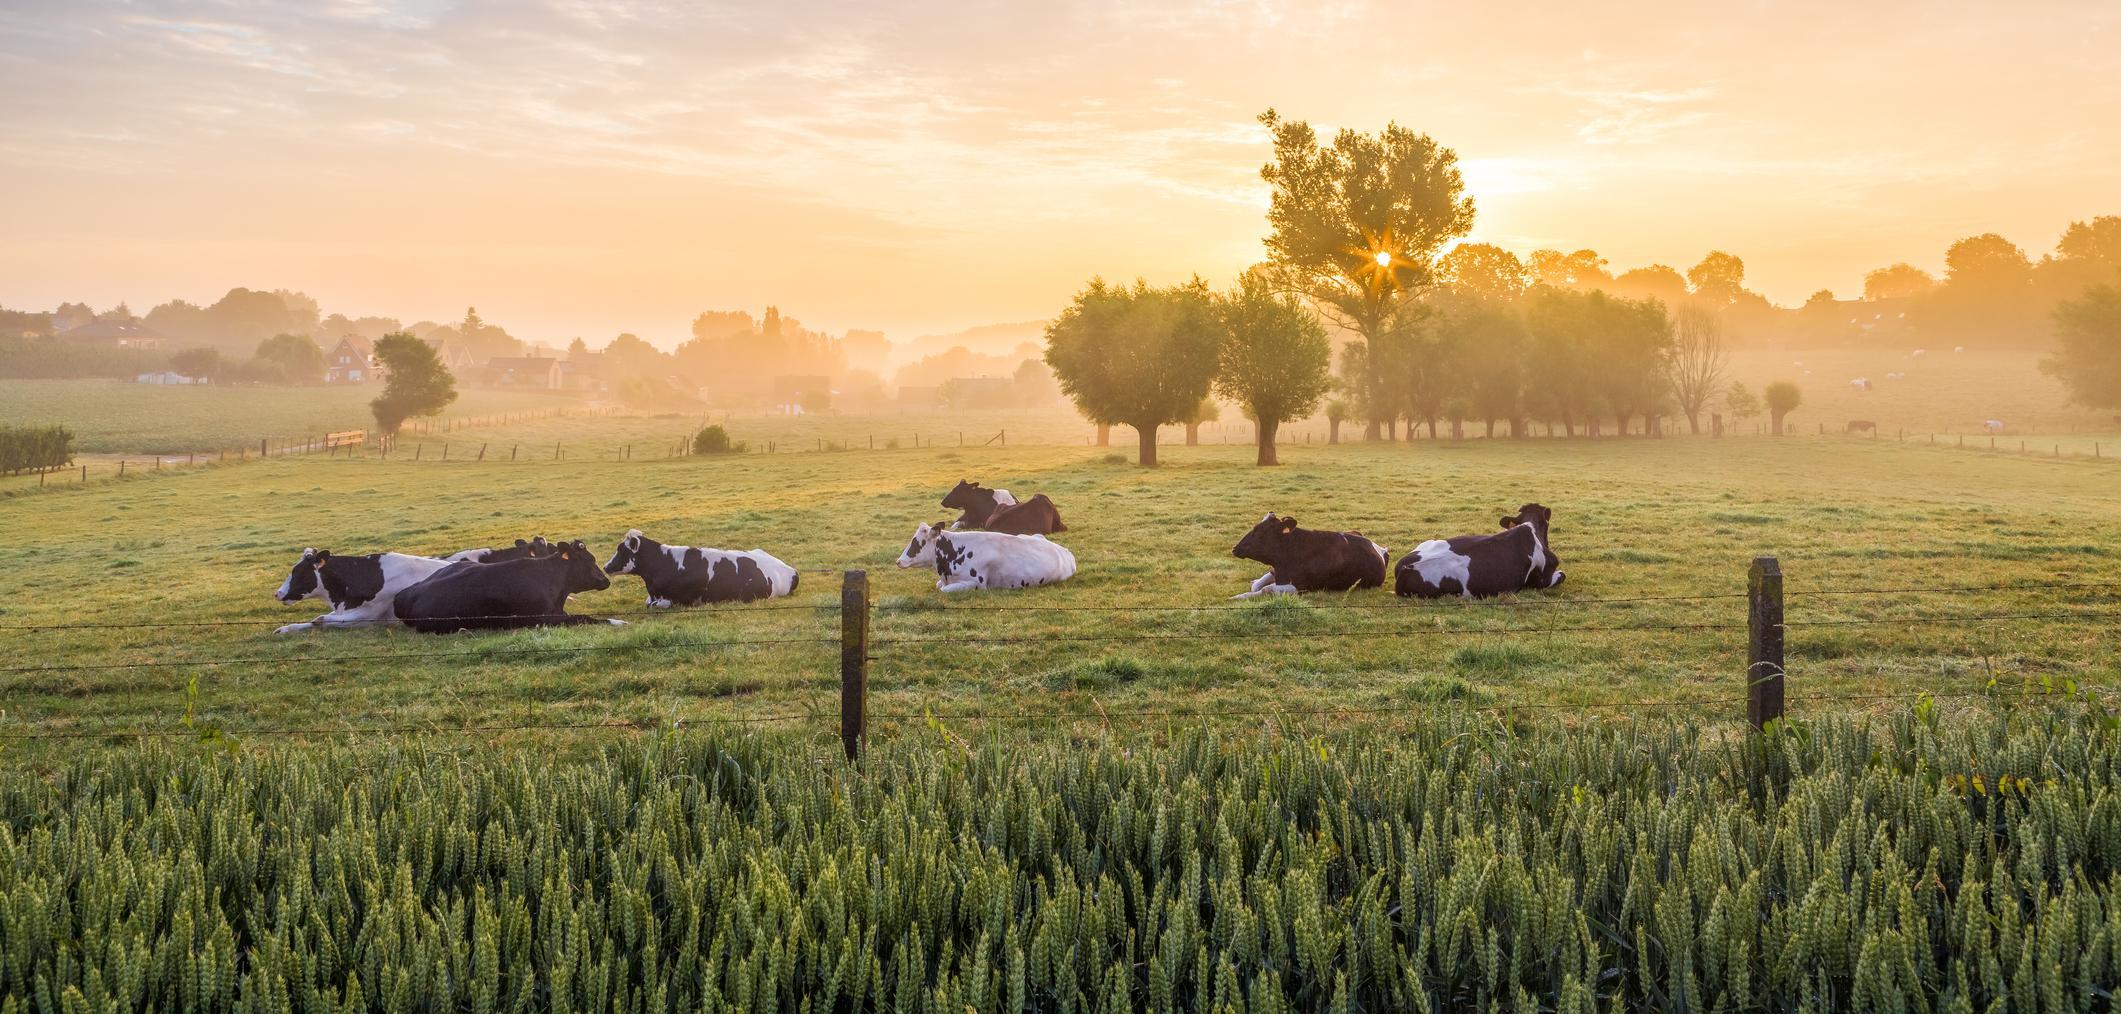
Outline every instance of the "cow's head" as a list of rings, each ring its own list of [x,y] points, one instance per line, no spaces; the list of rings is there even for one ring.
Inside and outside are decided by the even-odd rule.
[[[932,563],[936,557],[936,545],[945,529],[945,522],[921,523],[916,529],[913,536],[897,561],[897,565],[903,569]]]
[[[962,480],[941,500],[941,505],[948,508],[967,510],[992,504],[992,494],[969,480]]]
[[[661,544],[648,538],[637,528],[627,533],[603,568],[604,574],[615,575],[635,572],[640,556],[645,553],[652,553],[661,551]]]
[[[329,551],[312,548],[305,548],[302,556],[290,570],[287,577],[275,593],[276,598],[283,603],[292,603],[323,594],[321,584],[317,571],[329,558]]]
[[[1282,556],[1282,548],[1293,536],[1297,528],[1297,521],[1291,517],[1279,517],[1271,511],[1243,537],[1233,549],[1233,556],[1274,565]]]
[[[1515,516],[1505,516],[1500,519],[1502,529],[1508,529],[1521,525],[1531,525],[1543,544],[1547,542],[1552,510],[1536,503],[1528,503],[1523,505]]]
[[[579,539],[569,543],[557,544],[557,558],[564,566],[564,578],[567,594],[608,589],[611,582],[603,571],[598,568],[593,555]]]
[[[530,540],[516,539],[513,546],[489,550],[478,562],[495,563],[524,558],[539,558],[555,554],[559,547],[540,535]]]

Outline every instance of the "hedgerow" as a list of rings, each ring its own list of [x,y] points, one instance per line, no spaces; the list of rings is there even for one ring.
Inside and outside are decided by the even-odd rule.
[[[0,1010],[1105,1010],[2104,1009],[2121,974],[2121,748],[2105,715],[2074,707],[1944,721],[1927,714],[1787,727],[1765,738],[1675,724],[1527,730],[1448,718],[1410,732],[1045,742],[900,733],[850,767],[814,738],[686,732],[628,743],[587,761],[492,748],[463,754],[384,746],[217,751],[146,747],[92,752],[56,774],[0,774]]]

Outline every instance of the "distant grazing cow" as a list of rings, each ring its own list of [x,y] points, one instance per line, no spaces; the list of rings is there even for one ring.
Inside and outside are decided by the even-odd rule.
[[[1040,536],[973,531],[950,531],[939,523],[919,525],[897,563],[902,569],[931,563],[937,572],[937,589],[946,593],[982,589],[1015,589],[1053,584],[1074,576],[1077,561],[1069,550]]]
[[[1910,353],[1910,357],[1919,357],[1925,355],[1928,350],[1925,348],[1917,348]]]
[[[552,555],[530,556],[496,563],[458,562],[399,593],[393,606],[394,616],[407,626],[428,633],[608,622],[616,626],[620,621],[566,614],[565,607],[569,594],[607,589],[611,584],[581,540],[568,543],[557,543]]]
[[[1395,594],[1430,599],[1454,594],[1465,598],[1488,597],[1529,589],[1558,587],[1565,579],[1559,558],[1552,552],[1548,538],[1551,510],[1538,504],[1524,504],[1516,516],[1501,517],[1501,533],[1463,536],[1423,542],[1395,566]]]
[[[982,527],[986,530],[1000,533],[1022,535],[1042,535],[1064,532],[1068,530],[1062,521],[1054,504],[1045,494],[1036,494],[1027,501],[998,508]]]
[[[1859,377],[1851,380],[1850,385],[1862,391],[1869,391],[1871,388],[1871,383],[1868,378]]]
[[[1906,379],[1906,374],[1903,372],[1890,372],[1886,374],[1886,379],[1890,381],[1901,381]]]
[[[988,490],[969,480],[962,480],[940,501],[943,507],[962,510],[960,518],[949,527],[953,529],[985,529],[989,520],[999,508],[1016,505],[1016,499],[1005,489]]]
[[[1984,428],[1991,434],[2004,432],[2005,424],[2002,420],[1990,419],[1984,421]]]
[[[793,594],[800,580],[795,569],[760,549],[741,552],[708,548],[664,545],[646,537],[638,529],[629,531],[602,569],[607,575],[636,574],[643,579],[647,592],[647,604],[656,608],[707,603],[746,602]]]
[[[1384,579],[1389,550],[1356,532],[1328,532],[1301,529],[1294,518],[1269,513],[1244,536],[1231,551],[1235,557],[1267,564],[1271,569],[1252,584],[1249,591],[1232,597],[1246,599],[1269,594],[1291,594],[1381,587]]]
[[[1870,432],[1875,433],[1877,424],[1873,421],[1867,420],[1852,420],[1847,423],[1845,432],[1851,434],[1862,432]]]

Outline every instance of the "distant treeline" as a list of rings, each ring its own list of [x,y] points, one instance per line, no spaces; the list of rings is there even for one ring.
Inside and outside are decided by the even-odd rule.
[[[62,426],[0,426],[0,473],[11,475],[26,471],[60,468],[73,463],[72,433]]]

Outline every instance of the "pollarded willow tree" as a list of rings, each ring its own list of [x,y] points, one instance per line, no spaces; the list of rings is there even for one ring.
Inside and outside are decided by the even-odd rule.
[[[1700,415],[1712,397],[1722,389],[1730,358],[1723,342],[1721,317],[1716,310],[1698,303],[1686,303],[1679,306],[1672,318],[1675,336],[1668,367],[1673,395],[1682,413],[1686,415],[1692,434],[1700,434]]]
[[[371,401],[371,410],[380,431],[395,435],[407,418],[437,414],[456,399],[455,380],[431,347],[419,338],[406,332],[382,336],[374,345],[374,355],[385,370],[385,387],[383,393]]]
[[[1140,463],[1147,468],[1157,465],[1156,435],[1158,426],[1183,422],[1194,415],[1216,376],[1221,328],[1206,284],[1197,278],[1187,284],[1155,289],[1138,280],[1131,289],[1094,279],[1047,328],[1045,359],[1063,391],[1092,422],[1125,424],[1138,430]]]
[[[1474,217],[1474,201],[1466,196],[1455,153],[1427,136],[1392,123],[1376,136],[1343,129],[1325,146],[1307,122],[1282,120],[1271,108],[1259,118],[1272,135],[1275,156],[1260,172],[1272,189],[1266,245],[1284,286],[1303,294],[1330,321],[1359,335],[1363,345],[1373,349],[1412,328],[1422,313],[1416,297],[1435,283],[1435,264],[1445,244],[1469,233]],[[1366,438],[1378,439],[1387,404],[1376,354],[1365,359]]]
[[[1222,396],[1244,407],[1256,423],[1258,466],[1278,465],[1275,435],[1281,422],[1310,415],[1330,388],[1331,345],[1325,329],[1315,315],[1292,295],[1277,292],[1264,272],[1253,270],[1241,276],[1238,286],[1217,302],[1224,330],[1216,388]]]

